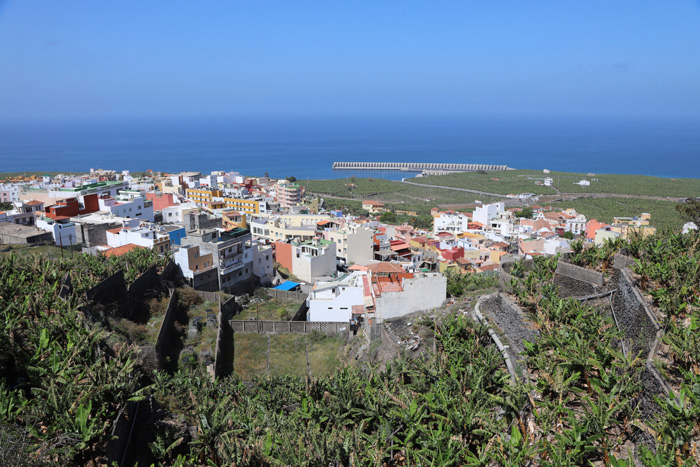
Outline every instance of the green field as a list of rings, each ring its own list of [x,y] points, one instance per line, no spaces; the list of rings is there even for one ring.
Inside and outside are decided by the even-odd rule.
[[[611,223],[614,217],[629,217],[638,216],[643,212],[651,213],[651,225],[661,230],[666,229],[680,230],[684,222],[675,210],[676,202],[650,199],[634,198],[585,198],[571,201],[564,201],[551,204],[553,208],[558,209],[574,208],[578,212],[584,214],[588,220],[596,219],[602,222]]]
[[[244,380],[249,380],[257,376],[305,376],[307,371],[306,349],[308,348],[309,362],[310,373],[315,376],[331,374],[342,365],[342,355],[346,340],[340,336],[327,336],[315,333],[307,334],[278,334],[234,333],[234,371]],[[268,337],[270,351],[268,356]],[[269,373],[268,369],[268,357],[269,359]]]
[[[451,206],[465,204],[473,204],[477,199],[485,203],[496,201],[496,198],[471,193],[437,189],[406,184],[396,181],[367,178],[328,180],[312,180],[300,182],[309,192],[347,198],[341,200],[329,198],[324,198],[327,205],[333,208],[361,208],[361,200],[376,200],[384,202],[391,209],[408,210],[415,211],[421,214],[427,214],[432,207]],[[354,187],[348,187],[347,184],[354,184]]]
[[[527,170],[513,170],[509,171],[488,172],[484,174],[473,172],[416,178],[411,180],[417,183],[464,188],[503,194],[529,192],[537,194],[555,194],[555,188],[535,185],[536,180],[551,177],[554,181],[553,186],[563,193],[605,193],[673,197],[683,197],[700,196],[700,179],[671,179],[639,175],[603,174],[590,175],[578,173],[556,172],[545,174],[541,171]],[[583,178],[592,182],[589,187],[584,187],[574,184]]]
[[[248,320],[252,319],[271,320],[284,320],[291,319],[300,307],[300,303],[272,297],[260,303],[255,303],[247,305],[242,311],[235,316],[235,320]]]

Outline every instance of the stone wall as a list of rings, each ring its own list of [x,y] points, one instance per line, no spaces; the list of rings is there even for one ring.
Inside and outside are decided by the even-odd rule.
[[[635,263],[634,258],[618,253],[616,253],[613,258],[613,267],[617,269],[621,269],[629,267]]]
[[[604,281],[602,273],[578,266],[562,261],[558,261],[557,267],[555,275],[562,275],[581,282],[585,282],[597,287],[601,287],[604,285]]]
[[[335,334],[349,331],[349,323],[341,322],[318,322],[296,321],[273,321],[251,320],[231,320],[230,325],[234,332],[282,333],[310,333],[314,331],[321,332],[327,334]]]
[[[504,294],[498,293],[480,298],[478,302],[478,311],[485,317],[501,332],[504,337],[505,344],[509,347],[509,354],[512,361],[517,363],[517,371],[521,372],[524,367],[524,358],[521,357],[525,350],[524,341],[534,342],[538,338],[539,334],[536,330],[533,324],[519,306]]]
[[[212,292],[206,291],[196,290],[196,292],[199,296],[205,300],[209,301],[218,302],[221,295],[217,292]]]
[[[660,328],[651,310],[634,283],[627,269],[623,269],[619,275],[617,291],[613,294],[612,303],[612,308],[614,312],[616,323],[625,336],[627,350],[635,354],[640,352],[646,356],[652,349],[654,341]]]

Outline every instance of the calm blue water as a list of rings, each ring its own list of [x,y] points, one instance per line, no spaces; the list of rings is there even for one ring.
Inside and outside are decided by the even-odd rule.
[[[86,171],[93,168],[139,171],[149,169],[171,172],[190,170],[206,172],[213,170],[234,170],[248,175],[293,176],[299,178],[342,178],[353,175],[398,179],[412,174],[395,172],[332,171],[332,161],[376,161],[505,164],[511,167],[579,172],[644,174],[668,177],[700,177],[700,121],[685,121],[501,118],[484,118],[391,118],[208,119],[54,123],[4,123],[0,125],[0,171]]]

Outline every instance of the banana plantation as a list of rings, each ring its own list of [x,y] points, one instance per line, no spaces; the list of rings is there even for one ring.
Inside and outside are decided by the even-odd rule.
[[[521,352],[522,376],[512,376],[486,324],[474,320],[469,302],[458,297],[460,290],[494,286],[491,280],[459,278],[449,291],[462,308],[436,322],[426,320],[435,336],[435,349],[416,358],[400,358],[380,366],[362,362],[346,365],[329,376],[305,377],[277,376],[243,381],[234,376],[213,380],[198,369],[152,370],[141,364],[139,342],[114,341],[100,320],[84,312],[85,291],[120,268],[128,283],[153,264],[164,265],[165,259],[140,251],[115,259],[85,256],[66,260],[42,260],[29,256],[0,256],[0,465],[124,465],[136,458],[139,465],[276,466],[688,466],[700,464],[700,233],[666,233],[588,248],[576,243],[568,261],[610,277],[620,273],[613,267],[615,254],[628,256],[633,279],[664,332],[651,364],[672,389],[666,396],[646,392],[647,355],[623,344],[629,337],[604,305],[607,297],[589,302],[562,295],[554,279],[559,257],[538,257],[529,268],[517,262],[511,271],[510,298],[518,304],[538,337]],[[145,429],[136,428],[140,453],[126,458],[118,422],[138,404],[150,407]],[[69,271],[75,287],[68,297],[59,296],[62,280]]]

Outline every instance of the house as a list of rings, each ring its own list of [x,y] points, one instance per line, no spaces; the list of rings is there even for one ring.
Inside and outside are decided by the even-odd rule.
[[[140,246],[153,249],[159,253],[164,254],[170,251],[171,247],[170,237],[158,227],[154,225],[145,225],[136,227],[120,227],[107,230],[106,233],[107,245],[111,247],[117,247],[129,244]]]
[[[271,244],[266,244],[259,240],[253,240],[252,244],[253,264],[253,274],[255,277],[257,283],[262,285],[271,284],[275,276],[274,265],[274,250]]]
[[[586,186],[590,186],[590,181],[583,179],[578,182],[573,183],[583,187]]]
[[[307,321],[349,322],[353,315],[360,316],[365,313],[365,287],[367,272],[357,271],[326,282],[316,282],[306,301],[308,308],[306,317]],[[372,303],[367,286],[367,303]]]
[[[126,227],[138,227],[140,223],[138,219],[115,218],[105,213],[97,213],[83,214],[69,218],[70,222],[75,223],[76,229],[77,243],[82,243],[86,248],[90,248],[107,244],[107,231],[111,229]]]
[[[196,290],[213,291],[219,290],[219,276],[218,271],[214,264],[213,253],[203,253],[198,245],[183,245],[174,252],[173,259],[180,268],[183,276],[190,286],[194,287]]]
[[[380,202],[371,200],[366,200],[362,202],[362,209],[372,214],[378,214],[383,212],[386,210],[384,204]]]
[[[330,241],[321,239],[314,239],[302,242],[275,242],[276,259],[279,264],[301,280],[310,283],[315,282],[317,278],[332,276],[337,271],[336,260],[336,244]]]
[[[360,263],[364,264],[372,260],[374,256],[374,231],[366,226],[357,224],[352,224],[345,227],[341,227],[336,223],[328,221],[325,225],[318,224],[318,232],[321,237],[336,244],[336,254],[337,260],[347,265],[356,263]]]
[[[254,285],[253,266],[252,237],[249,229],[237,229],[229,231],[223,231],[215,229],[204,229],[189,233],[184,241],[186,245],[197,246],[201,255],[212,254],[212,267],[217,268],[218,290],[233,294],[238,294],[250,291]],[[185,247],[184,243],[181,248]]]
[[[39,216],[36,220],[36,224],[37,228],[51,233],[53,237],[55,244],[59,246],[71,246],[78,243],[76,232],[76,225],[71,222],[59,222],[47,216]]]
[[[145,198],[152,203],[153,210],[157,212],[176,205],[175,198],[173,193],[153,192],[149,192],[145,194]]]
[[[504,212],[504,202],[497,202],[499,203],[494,203],[480,206],[475,208],[473,215],[473,221],[479,222],[484,225],[489,225],[491,220],[495,218],[499,217],[500,214]]]
[[[472,215],[451,211],[438,213],[434,218],[433,227],[433,231],[436,235],[440,232],[445,232],[458,233],[466,231],[469,229],[469,224],[472,220]]]
[[[154,222],[154,212],[152,203],[145,198],[137,197],[124,201],[109,197],[102,197],[98,198],[99,210],[107,212],[113,216],[129,218],[135,218],[145,222]]]

